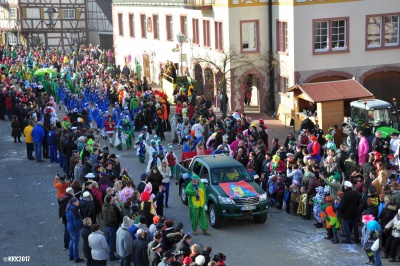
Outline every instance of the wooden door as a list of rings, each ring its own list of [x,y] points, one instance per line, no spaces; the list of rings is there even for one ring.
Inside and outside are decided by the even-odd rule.
[[[198,64],[196,64],[195,67],[194,71],[195,73],[195,79],[197,82],[197,87],[198,85],[197,91],[197,95],[203,95],[203,78],[202,67]]]
[[[147,54],[143,54],[143,67],[144,75],[147,79],[150,84],[151,81],[150,72],[149,55]]]

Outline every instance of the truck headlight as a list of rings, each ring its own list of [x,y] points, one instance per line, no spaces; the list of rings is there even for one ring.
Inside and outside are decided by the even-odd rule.
[[[267,200],[267,193],[264,193],[260,195],[259,198],[259,202],[262,202]]]
[[[234,204],[234,202],[231,198],[227,197],[224,197],[218,196],[219,202],[222,204]]]

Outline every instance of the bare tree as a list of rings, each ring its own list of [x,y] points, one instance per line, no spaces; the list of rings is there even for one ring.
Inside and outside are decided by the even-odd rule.
[[[193,56],[192,60],[197,63],[207,64],[211,66],[211,70],[215,76],[219,76],[220,80],[219,84],[217,84],[217,89],[221,91],[222,97],[222,117],[226,118],[227,108],[226,109],[228,97],[227,92],[227,87],[230,86],[232,91],[236,89],[232,87],[232,80],[234,77],[233,73],[239,69],[246,69],[252,67],[254,67],[254,63],[247,55],[238,53],[233,46],[231,48],[225,49],[220,53],[216,56],[209,53],[208,52],[202,55]]]

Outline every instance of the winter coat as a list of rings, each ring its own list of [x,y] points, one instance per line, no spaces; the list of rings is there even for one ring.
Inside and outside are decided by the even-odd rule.
[[[89,243],[89,245],[91,248],[91,254],[93,259],[96,260],[107,260],[109,257],[110,250],[103,232],[99,230],[89,235],[88,239]]]
[[[392,203],[388,203],[383,209],[380,218],[380,223],[383,229],[397,214],[397,209],[395,204]]]
[[[153,251],[151,251],[151,253],[149,255],[149,264],[152,266],[158,266],[161,261],[161,255],[160,255]]]
[[[397,211],[400,207],[400,190],[395,190],[397,191],[393,191],[392,196],[392,202],[396,205]]]
[[[11,136],[14,137],[21,137],[21,125],[19,121],[17,120],[13,120],[11,124],[12,130]]]
[[[132,254],[133,240],[128,230],[124,229],[121,227],[117,230],[116,235],[116,251],[120,257],[126,257]]]
[[[118,227],[119,221],[117,214],[114,207],[113,207],[111,203],[107,202],[104,202],[104,204],[102,208],[102,215],[104,224],[109,227]]]
[[[28,143],[34,143],[33,138],[31,134],[32,130],[33,130],[33,126],[29,125],[25,127],[23,132],[25,137],[25,142]]]
[[[149,266],[149,261],[147,251],[147,242],[146,240],[142,238],[137,238],[139,239],[134,240],[133,245],[134,256],[136,261],[136,265],[147,266]]]
[[[55,178],[54,180],[54,184],[53,185],[57,190],[57,197],[58,199],[61,195],[65,194],[66,190],[69,186],[69,184],[66,180],[64,183],[58,181],[60,180]]]
[[[360,200],[357,192],[352,190],[351,188],[347,188],[344,192],[345,192],[340,202],[339,209],[339,213],[342,214],[342,218],[345,220],[350,220],[355,219],[359,216],[359,212],[358,209],[360,204]]]
[[[184,252],[184,257],[190,256],[191,252],[190,245],[183,239],[178,242],[174,251],[175,252],[180,250]]]
[[[72,204],[68,204],[67,207],[66,211],[67,227],[68,232],[73,233],[79,233],[79,232],[82,228],[83,227],[82,218],[77,207],[76,206]]]
[[[47,141],[48,145],[52,145],[56,146],[57,144],[57,133],[54,131],[52,130],[48,132],[47,135]]]
[[[88,198],[82,198],[82,200],[80,200],[80,211],[82,218],[86,218],[87,217],[91,218],[92,224],[96,224],[96,212],[95,203]]]
[[[300,202],[300,198],[301,194],[300,189],[297,185],[293,184],[289,187],[290,196],[291,198],[289,199],[293,202],[299,203]]]
[[[91,228],[87,226],[83,226],[83,228],[81,234],[83,242],[82,248],[83,246],[83,251],[85,258],[92,258],[91,251],[91,249],[89,245],[88,238],[91,233]]]
[[[398,215],[394,215],[396,216],[385,226],[385,229],[393,228],[392,233],[393,236],[396,237],[400,237],[400,221]]]
[[[36,125],[33,129],[31,133],[32,138],[33,138],[34,143],[42,143],[45,137],[45,131],[42,126],[38,125]]]

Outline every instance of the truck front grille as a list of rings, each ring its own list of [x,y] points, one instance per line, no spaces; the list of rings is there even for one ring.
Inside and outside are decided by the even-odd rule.
[[[235,204],[238,206],[251,205],[260,203],[259,202],[259,197],[248,197],[246,198],[242,198],[234,199]]]

